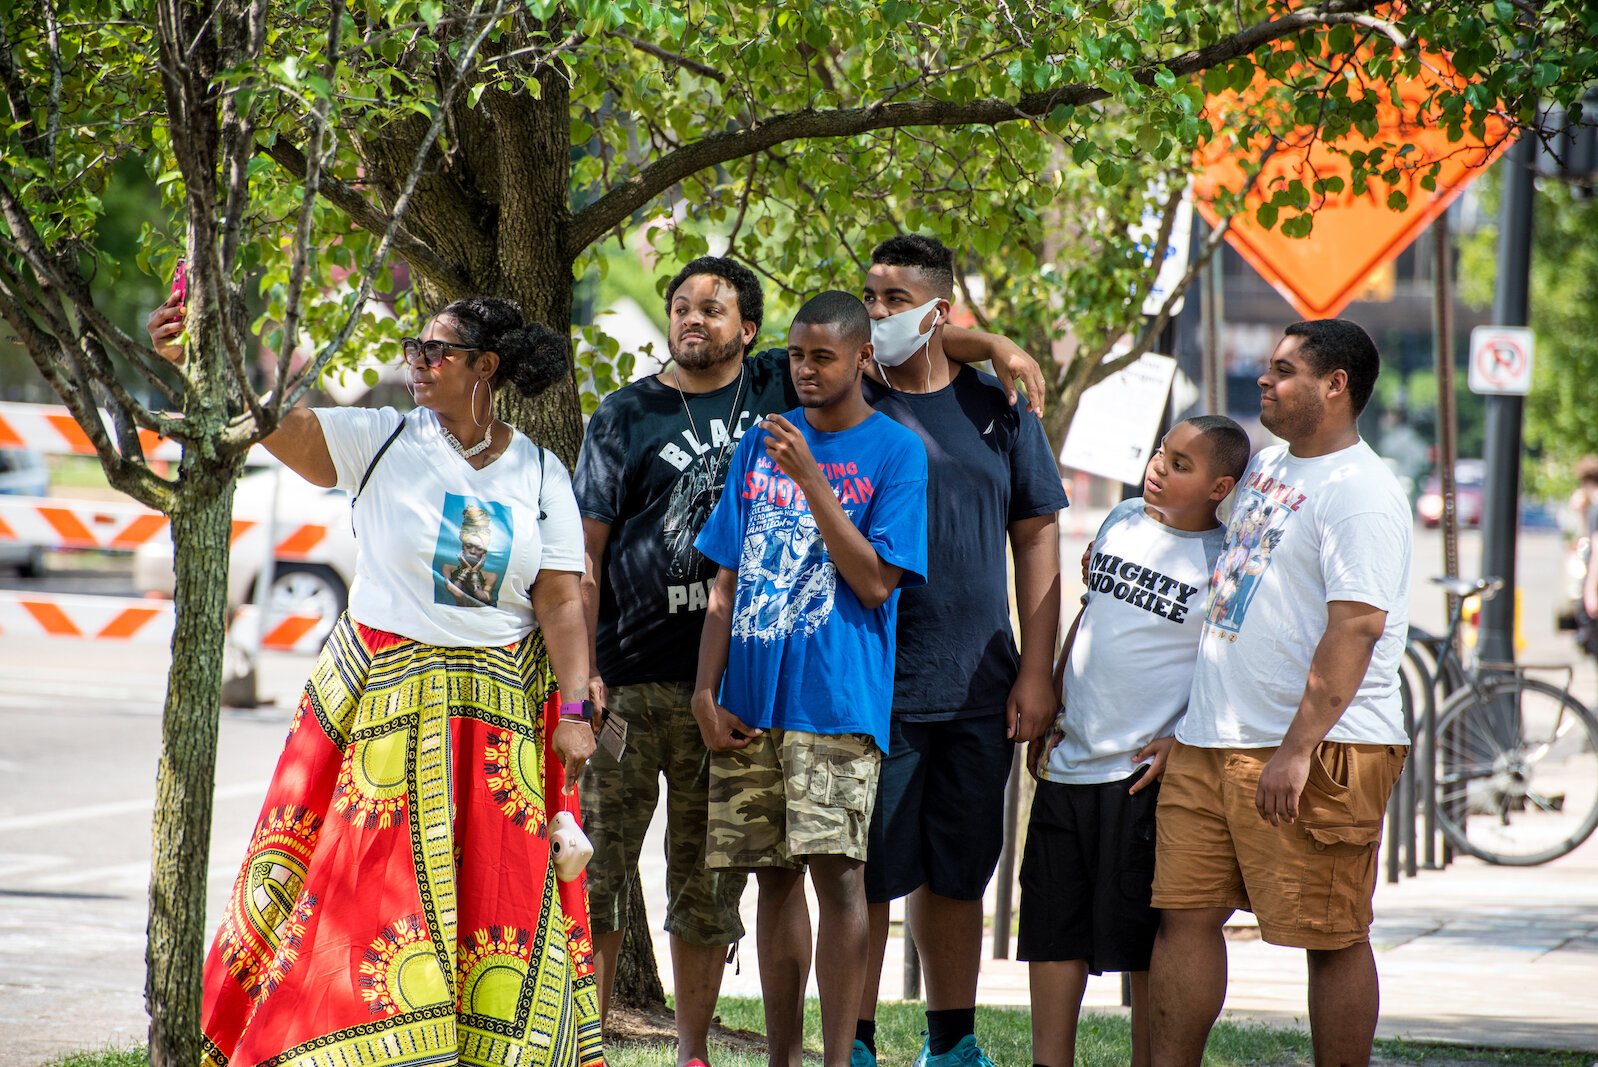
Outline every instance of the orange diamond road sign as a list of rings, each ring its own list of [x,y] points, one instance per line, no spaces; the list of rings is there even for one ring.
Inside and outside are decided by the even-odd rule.
[[[1426,103],[1439,85],[1464,81],[1444,58],[1426,54],[1418,77],[1399,80],[1394,88],[1372,85],[1363,90],[1377,108],[1379,128],[1374,138],[1353,130],[1333,143],[1325,142],[1312,127],[1301,127],[1276,147],[1227,234],[1227,241],[1306,318],[1332,318],[1358,296],[1370,275],[1392,260],[1450,204],[1513,140],[1507,124],[1495,117],[1488,121],[1482,140],[1469,135],[1452,143]],[[1246,177],[1239,160],[1263,156],[1263,143],[1239,145],[1224,133],[1233,115],[1261,106],[1263,72],[1249,91],[1209,96],[1207,109],[1218,135],[1198,156],[1194,188],[1195,205],[1212,226],[1220,221],[1214,203],[1219,193],[1244,188]],[[1294,238],[1259,223],[1256,211],[1296,178],[1310,191],[1314,225],[1308,237]],[[1391,153],[1409,145],[1393,184],[1373,176],[1362,194],[1353,191],[1349,155],[1386,145]],[[1315,196],[1313,182],[1335,177],[1343,180],[1343,190]],[[1433,190],[1420,182],[1433,163],[1440,164]],[[1393,194],[1401,194],[1408,204],[1397,209],[1388,205]],[[1361,92],[1357,82],[1349,82],[1350,96]]]

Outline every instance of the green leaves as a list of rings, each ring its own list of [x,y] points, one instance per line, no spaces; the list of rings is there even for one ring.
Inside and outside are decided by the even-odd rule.
[[[1505,0],[1450,0],[1383,14],[1424,49],[1399,53],[1369,27],[1320,26],[1182,78],[1164,64],[1229,39],[1240,28],[1237,6],[1219,0],[1015,3],[892,0],[750,6],[719,0],[680,6],[645,0],[524,0],[495,21],[419,184],[407,233],[442,258],[448,273],[412,273],[431,298],[460,286],[519,287],[538,296],[611,256],[619,241],[554,254],[527,269],[529,227],[543,237],[607,192],[637,186],[662,159],[802,115],[804,136],[685,169],[618,223],[621,237],[645,231],[651,277],[694,255],[727,248],[761,268],[775,324],[817,285],[856,287],[873,244],[902,229],[936,235],[954,247],[984,315],[1036,348],[1069,330],[1090,347],[1137,324],[1147,259],[1134,230],[1164,203],[1152,190],[1182,185],[1197,153],[1215,134],[1206,98],[1266,87],[1258,105],[1230,118],[1224,134],[1261,151],[1272,137],[1368,135],[1382,147],[1349,155],[1349,175],[1308,175],[1273,190],[1255,218],[1290,235],[1310,234],[1319,199],[1351,190],[1399,206],[1436,177],[1404,150],[1402,131],[1382,130],[1377,102],[1393,97],[1395,80],[1446,41],[1461,76],[1429,90],[1426,121],[1462,138],[1495,113],[1526,114],[1540,101],[1568,101],[1598,73],[1598,12],[1579,0],[1551,0],[1531,28],[1524,7]],[[321,5],[273,4],[263,62],[220,72],[217,90],[258,116],[257,145],[306,147],[313,109],[335,123],[328,173],[381,214],[391,206],[417,136],[441,111],[441,84],[479,28],[460,0],[354,0],[331,65]],[[126,0],[127,16],[108,23],[90,0],[63,0],[73,28],[55,153],[28,150],[44,124],[13,116],[5,133],[4,175],[50,240],[93,239],[111,160],[140,158],[177,218],[187,192],[171,146],[145,0]],[[230,283],[259,297],[262,328],[287,306],[289,236],[303,193],[299,177],[260,153],[248,162],[250,202]],[[375,251],[376,238],[325,200],[314,211],[312,292],[332,292]],[[918,123],[832,137],[825,118],[909,105]],[[51,73],[38,35],[22,35],[14,59],[35,105],[45,101]],[[309,306],[304,334],[314,346],[330,338],[345,307],[342,296]],[[533,222],[500,229],[517,197],[535,189],[549,201]],[[617,361],[596,335],[591,392],[621,380]],[[951,107],[992,100],[979,125],[948,119]],[[363,319],[350,350],[382,341],[387,326]],[[1013,109],[1031,93],[1062,90],[1026,116]],[[171,247],[139,257],[157,275],[169,267]],[[155,245],[185,228],[176,222],[150,232]],[[1244,5],[1245,25],[1280,9]],[[1540,34],[1534,54],[1520,50],[1529,28]]]

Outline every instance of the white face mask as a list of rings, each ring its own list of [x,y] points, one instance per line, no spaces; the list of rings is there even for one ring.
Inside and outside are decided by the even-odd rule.
[[[940,301],[937,297],[923,305],[873,321],[871,335],[875,360],[883,367],[899,367],[928,344],[932,332],[942,321],[941,314],[934,317],[931,324],[924,333],[920,328],[922,320]]]

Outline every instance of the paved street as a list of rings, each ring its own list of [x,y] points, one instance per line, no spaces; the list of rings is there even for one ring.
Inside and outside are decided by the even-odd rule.
[[[0,935],[0,1065],[37,1065],[74,1048],[143,1041],[143,934],[152,800],[166,656],[143,649],[9,636],[0,637]],[[1590,842],[1573,856],[1544,868],[1511,871],[1468,862],[1378,891],[1375,941],[1384,977],[1383,1033],[1484,1043],[1598,1049],[1598,845]],[[262,667],[263,692],[276,703],[261,710],[223,712],[209,895],[210,923],[216,922],[310,661],[306,657],[272,657]],[[1231,1011],[1276,1022],[1303,1019],[1303,955],[1262,944],[1241,924],[1232,943]],[[1552,631],[1553,600],[1561,586],[1559,538],[1539,532],[1522,540],[1523,615],[1527,660],[1570,659],[1571,641]],[[982,997],[988,1003],[1025,1003],[1025,966],[1001,960],[985,966]],[[658,919],[663,872],[657,841],[646,849],[645,885]],[[740,975],[728,974],[727,990],[752,995],[758,989],[752,942],[745,945]],[[1439,623],[1441,597],[1417,580],[1415,621],[1433,628]],[[1434,571],[1440,555],[1435,534],[1417,537],[1417,578]],[[1090,985],[1090,1005],[1118,1005],[1119,982],[1107,977]],[[1577,676],[1576,692],[1590,704],[1598,694],[1598,677],[1588,663]],[[900,989],[899,942],[894,939],[883,988],[890,997]],[[1464,573],[1474,573],[1474,537],[1467,537]],[[1067,560],[1075,561],[1083,539],[1067,536]],[[752,927],[753,893],[745,901]]]

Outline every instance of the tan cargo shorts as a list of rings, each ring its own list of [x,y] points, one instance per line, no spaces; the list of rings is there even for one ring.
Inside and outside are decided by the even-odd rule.
[[[825,735],[796,730],[769,729],[740,751],[712,754],[710,773],[710,808],[706,864],[712,868],[741,869],[768,867],[798,868],[811,855],[836,855],[862,861],[866,858],[869,823],[876,795],[881,753],[871,737],[863,734]]]
[[[1210,749],[1174,744],[1162,782],[1156,818],[1157,847],[1152,905],[1159,909],[1242,908],[1255,912],[1262,938],[1273,944],[1319,950],[1337,950],[1368,941],[1385,806],[1407,756],[1407,747],[1325,741],[1317,748],[1301,798],[1298,822],[1274,827],[1260,816],[1254,802],[1262,769],[1277,749]]]

